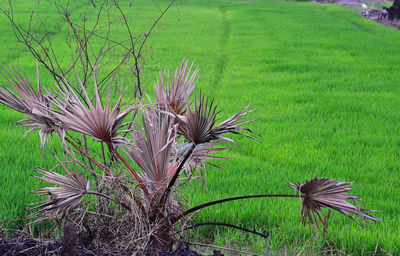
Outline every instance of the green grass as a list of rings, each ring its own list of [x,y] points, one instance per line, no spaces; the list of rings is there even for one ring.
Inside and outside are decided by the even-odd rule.
[[[258,111],[251,116],[260,119],[250,127],[263,136],[263,144],[242,138],[238,138],[239,146],[225,155],[233,160],[216,162],[230,173],[208,168],[207,193],[195,185],[187,190],[189,202],[195,205],[214,199],[247,194],[270,193],[292,193],[291,189],[285,185],[288,181],[304,181],[316,175],[341,181],[355,181],[353,194],[364,199],[367,207],[383,211],[375,214],[382,218],[382,222],[363,229],[338,213],[333,213],[327,235],[312,238],[308,228],[300,226],[299,201],[288,199],[272,199],[240,201],[212,207],[196,215],[195,222],[216,221],[232,223],[272,234],[267,242],[235,231],[210,227],[201,229],[192,235],[193,239],[239,248],[244,247],[255,252],[282,252],[286,245],[293,251],[308,250],[321,251],[330,246],[357,255],[371,255],[377,244],[393,255],[400,254],[399,213],[400,195],[400,92],[398,69],[400,65],[399,32],[363,18],[353,11],[339,6],[277,1],[191,1],[170,10],[161,22],[160,27],[149,42],[153,47],[153,58],[147,63],[144,78],[147,92],[151,89],[157,71],[162,67],[172,69],[185,57],[199,65],[201,69],[198,87],[218,101],[224,117],[238,111],[250,102]],[[31,134],[23,138],[24,129],[14,125],[22,116],[0,106],[0,182],[2,186],[0,196],[0,219],[25,217],[25,206],[33,199],[29,192],[36,183],[31,176],[34,167],[50,167],[55,164],[50,155],[42,160],[37,135]],[[0,42],[1,64],[11,63],[23,66],[33,78],[35,63],[26,50],[19,46],[15,51],[15,41],[5,17],[0,15],[0,34],[6,39]],[[142,10],[144,14],[155,15],[156,11],[145,3]],[[21,5],[16,10],[30,10]]]

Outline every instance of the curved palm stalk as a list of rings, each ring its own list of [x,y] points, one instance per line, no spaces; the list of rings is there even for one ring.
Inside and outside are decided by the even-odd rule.
[[[354,183],[347,183],[339,182],[329,179],[318,179],[316,175],[312,180],[306,182],[305,184],[301,185],[292,184],[291,186],[303,194],[294,195],[276,194],[255,195],[235,197],[214,201],[199,205],[188,210],[182,213],[173,219],[171,223],[175,223],[182,218],[194,212],[207,207],[226,202],[245,199],[267,197],[303,198],[303,207],[302,211],[303,225],[308,218],[309,223],[315,227],[315,224],[319,230],[319,220],[326,231],[327,227],[329,216],[323,219],[321,218],[322,209],[326,207],[329,211],[332,209],[337,211],[359,224],[359,222],[349,214],[357,215],[361,217],[364,223],[370,223],[369,219],[376,222],[380,219],[366,213],[366,212],[374,210],[361,209],[358,203],[361,199],[357,197],[348,195],[347,192],[351,190],[350,186]],[[356,202],[357,206],[351,204],[346,200],[353,200]]]
[[[75,148],[82,154],[90,161],[100,168],[103,172],[107,174],[108,176],[113,177],[112,173],[111,173],[99,163],[93,158],[69,139],[66,137],[65,136],[65,140],[69,143]]]
[[[155,88],[156,99],[157,103],[167,104],[169,107],[169,109],[178,115],[185,115],[185,108],[188,102],[190,96],[194,90],[198,79],[197,77],[199,70],[198,66],[191,74],[193,63],[191,65],[188,70],[188,60],[184,59],[179,67],[176,68],[171,84],[168,71],[160,72],[159,78],[154,86]]]
[[[41,196],[46,195],[50,195],[49,199],[34,204],[40,204],[37,206],[30,209],[36,209],[41,208],[41,210],[29,216],[30,217],[36,216],[40,214],[51,212],[60,212],[67,213],[71,209],[79,205],[83,197],[87,192],[90,186],[89,182],[81,175],[75,172],[69,171],[65,165],[56,157],[58,162],[65,172],[66,176],[60,174],[53,171],[39,168],[36,171],[42,175],[41,177],[35,176],[37,178],[43,181],[56,186],[57,187],[46,187],[33,192]]]
[[[234,142],[233,140],[223,136],[224,134],[229,133],[240,134],[253,139],[256,139],[249,135],[239,132],[239,130],[245,130],[249,132],[253,132],[251,130],[242,126],[256,120],[242,121],[245,116],[255,110],[247,111],[249,105],[244,108],[243,110],[216,126],[215,126],[217,111],[213,101],[209,102],[205,97],[200,95],[200,100],[198,105],[196,100],[194,101],[195,106],[193,112],[190,108],[190,104],[187,108],[187,116],[176,115],[179,120],[178,132],[190,140],[192,144],[168,185],[164,193],[163,198],[161,201],[161,205],[163,205],[168,197],[170,192],[186,162],[192,155],[195,150],[197,145],[206,143],[217,140],[229,141]]]
[[[41,144],[42,153],[44,153],[44,148],[48,141],[51,140],[51,135],[54,130],[62,134],[64,132],[59,130],[52,117],[48,114],[49,112],[48,106],[49,104],[47,97],[42,92],[40,83],[38,69],[37,72],[37,93],[33,88],[29,80],[21,67],[21,73],[16,68],[7,70],[5,68],[1,73],[7,81],[10,86],[18,93],[16,94],[9,89],[1,85],[3,88],[0,87],[0,103],[1,103],[15,110],[24,114],[30,118],[16,122],[21,125],[33,127],[27,131],[25,135],[33,130],[39,130],[39,133]]]
[[[246,199],[258,198],[277,197],[300,198],[299,197],[299,195],[276,194],[275,194],[265,194],[261,195],[255,195],[243,196],[228,198],[223,199],[210,202],[199,205],[191,208],[182,213],[176,217],[170,222],[175,223],[184,217],[192,213],[202,209],[208,207],[226,202],[239,200]],[[304,197],[302,194],[300,197]]]
[[[140,177],[127,162],[118,152],[111,144],[108,144],[109,148],[111,148],[112,152],[121,160],[131,173],[136,179],[146,195],[147,197],[149,194],[149,193],[141,178]]]
[[[176,181],[185,164],[191,156],[196,146],[194,145],[196,144],[192,144],[187,153],[186,153],[184,158],[180,163],[173,176],[169,182],[167,187],[162,195],[160,202],[160,207],[158,207],[162,210],[164,210],[167,201],[170,193],[171,193],[172,188]]]
[[[126,209],[130,211],[132,210],[127,204],[117,199],[105,194],[96,192],[92,192],[88,191],[90,192],[86,192],[86,194],[90,195],[90,194],[98,196],[103,197],[116,203],[120,205]],[[139,205],[139,207],[141,206],[143,205]]]
[[[250,233],[263,237],[263,238],[268,239],[270,235],[270,233],[269,232],[265,234],[261,233],[241,227],[231,224],[219,222],[206,222],[202,223],[199,223],[188,227],[183,230],[187,230],[203,226],[223,226],[240,230],[246,232]]]

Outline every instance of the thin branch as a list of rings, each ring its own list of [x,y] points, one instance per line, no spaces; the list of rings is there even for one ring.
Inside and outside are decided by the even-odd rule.
[[[69,139],[66,136],[65,139],[68,142],[81,153],[91,161],[97,166],[105,173],[109,176],[111,177],[115,177],[108,171],[99,163],[93,158],[90,156],[83,150],[75,144]]]
[[[116,155],[125,165],[131,173],[137,180],[139,183],[139,184],[143,190],[147,197],[149,194],[149,193],[146,187],[142,181],[140,177],[127,162],[118,152],[111,144],[109,146]]]
[[[141,53],[144,45],[145,45],[147,38],[151,35],[152,31],[158,23],[160,20],[169,9],[176,1],[177,0],[172,0],[165,10],[163,11],[150,28],[148,32],[146,34],[145,32],[145,37],[140,47],[138,52],[138,56],[140,56]]]
[[[12,26],[15,35],[18,41],[25,45],[37,61],[42,64],[45,68],[47,70],[51,73],[58,85],[61,80],[61,83],[65,83],[63,77],[56,72],[52,61],[45,47],[39,41],[35,39],[34,39],[31,34],[31,40],[32,40],[39,45],[45,55],[45,59],[42,58],[40,54],[33,47],[26,36],[24,36],[23,32],[28,33],[28,37],[30,36],[29,32],[28,32],[22,28],[19,28],[18,26],[13,19],[12,13],[10,16],[5,10],[4,11],[1,7],[0,10],[9,20]],[[46,62],[46,58],[48,59],[49,63]]]

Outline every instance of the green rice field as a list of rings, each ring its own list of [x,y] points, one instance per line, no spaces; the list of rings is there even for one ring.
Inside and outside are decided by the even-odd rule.
[[[196,215],[193,222],[221,221],[272,234],[267,241],[235,230],[212,227],[202,227],[190,233],[190,241],[208,243],[245,250],[264,255],[283,255],[286,249],[289,255],[319,253],[334,249],[354,255],[372,255],[379,246],[392,255],[400,255],[400,70],[399,31],[363,18],[355,11],[342,6],[288,1],[191,0],[178,3],[169,10],[148,42],[152,47],[152,57],[147,59],[143,79],[145,91],[150,92],[158,72],[162,68],[174,69],[186,57],[200,67],[200,78],[198,88],[218,102],[222,117],[226,117],[240,110],[249,103],[258,110],[250,115],[260,120],[250,124],[250,128],[262,136],[262,143],[244,138],[237,138],[238,146],[223,155],[232,160],[218,160],[214,162],[229,172],[209,167],[207,174],[207,190],[201,188],[195,183],[184,190],[191,205],[232,196],[273,193],[296,193],[287,182],[303,182],[315,176],[355,183],[352,193],[364,200],[367,208],[382,211],[373,214],[383,221],[363,228],[337,212],[332,213],[327,234],[311,235],[310,228],[301,226],[299,201],[287,198],[242,200],[206,208]],[[14,123],[24,117],[2,105],[0,111],[0,219],[17,219],[27,216],[26,205],[36,199],[29,192],[35,188],[36,180],[32,175],[35,167],[50,168],[56,164],[50,153],[43,160],[37,132],[33,132],[24,137],[25,128]],[[8,21],[4,15],[0,15],[0,65],[22,66],[31,80],[35,82],[35,61],[26,48],[17,43]],[[129,11],[138,30],[149,25],[149,20],[141,17],[157,17],[158,11],[150,1],[140,0]],[[20,0],[15,7],[16,16],[22,22],[28,21],[33,4]],[[20,220],[0,224],[8,228],[20,228],[27,222]],[[51,78],[42,70],[42,82],[52,86]],[[58,17],[49,10],[45,20],[50,23]],[[58,56],[69,58],[68,52],[57,47]],[[74,10],[86,5],[86,1],[74,1]],[[54,46],[62,45],[63,39],[62,34],[54,39]],[[168,1],[156,1],[163,8]],[[377,255],[384,255],[382,250],[377,249]],[[56,146],[60,144],[56,137],[54,141]],[[45,2],[41,8],[47,8]]]

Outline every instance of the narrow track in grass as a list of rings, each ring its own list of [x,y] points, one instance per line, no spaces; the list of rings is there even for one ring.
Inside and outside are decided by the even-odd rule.
[[[225,69],[227,64],[229,51],[228,47],[229,37],[230,39],[231,29],[230,24],[227,15],[227,9],[223,6],[219,7],[221,14],[222,24],[221,29],[222,33],[221,33],[219,42],[218,46],[219,50],[219,54],[216,60],[216,68],[215,68],[213,81],[211,82],[212,88],[217,92],[214,94],[219,95],[223,87],[222,81],[222,77],[223,77],[225,73]]]

